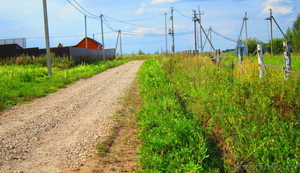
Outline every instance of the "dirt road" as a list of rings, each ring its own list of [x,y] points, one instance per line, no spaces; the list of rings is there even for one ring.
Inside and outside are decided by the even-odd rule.
[[[57,92],[35,100],[28,104],[18,105],[7,111],[3,112],[0,116],[0,172],[70,172],[80,170],[80,166],[86,166],[85,160],[92,157],[95,153],[95,147],[98,142],[109,134],[110,130],[115,126],[115,122],[108,117],[114,115],[119,107],[118,102],[118,98],[122,97],[124,93],[132,83],[143,61],[131,61],[129,63],[113,68],[87,79],[83,79],[68,87]]]

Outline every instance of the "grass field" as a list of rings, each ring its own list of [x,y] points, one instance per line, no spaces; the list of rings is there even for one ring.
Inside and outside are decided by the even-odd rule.
[[[283,77],[283,70],[269,68],[264,78],[258,78],[257,57],[248,58],[241,64],[231,67],[223,67],[229,62],[237,62],[229,57],[224,57],[224,63],[216,66],[207,57],[186,57],[182,55],[173,57],[159,59],[159,64],[150,60],[152,65],[144,66],[141,72],[141,78],[148,81],[144,86],[142,93],[145,107],[142,111],[141,125],[142,137],[144,144],[141,150],[141,161],[145,172],[233,172],[247,168],[251,172],[298,172],[300,168],[299,162],[300,148],[299,124],[300,104],[300,75],[294,74],[286,82]],[[266,64],[282,65],[283,57],[275,56],[266,58]],[[300,69],[299,57],[292,57],[294,69]],[[185,144],[191,148],[184,148]],[[182,163],[177,158],[181,158]]]

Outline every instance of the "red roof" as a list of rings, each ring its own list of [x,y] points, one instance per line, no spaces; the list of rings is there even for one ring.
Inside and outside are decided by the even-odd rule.
[[[87,42],[87,47],[88,49],[103,50],[103,45],[97,41],[91,38],[87,37],[83,38],[75,47],[82,48],[86,48],[86,44]]]

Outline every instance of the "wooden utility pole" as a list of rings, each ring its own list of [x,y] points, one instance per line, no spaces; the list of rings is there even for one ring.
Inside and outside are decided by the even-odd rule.
[[[43,0],[43,4],[44,18],[44,22],[45,36],[46,52],[47,65],[48,71],[48,76],[52,76],[51,62],[50,49],[49,32],[48,22],[47,9],[47,4],[46,0]]]

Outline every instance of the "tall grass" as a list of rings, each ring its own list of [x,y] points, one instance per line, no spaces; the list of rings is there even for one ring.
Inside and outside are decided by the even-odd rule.
[[[224,68],[222,64],[218,66],[213,64],[208,58],[202,58],[198,57],[192,58],[182,57],[166,58],[160,61],[165,72],[181,98],[189,113],[193,116],[193,120],[197,122],[209,133],[222,152],[225,172],[234,172],[240,169],[247,169],[255,172],[253,165],[262,165],[259,172],[286,172],[282,170],[287,167],[289,172],[298,172],[300,168],[299,161],[300,149],[300,138],[299,134],[300,126],[299,122],[300,106],[300,76],[294,75],[287,81],[283,81],[283,74],[282,70],[276,69],[268,69],[267,75],[263,78],[258,78],[258,66],[256,61],[250,60],[246,60],[243,64],[239,64],[233,68],[231,67]],[[272,57],[270,63],[275,62],[277,57]],[[294,59],[294,62],[300,61]],[[248,165],[252,165],[251,169]]]
[[[194,120],[192,115],[186,112],[185,107],[182,103],[180,98],[176,93],[174,89],[174,85],[169,82],[157,60],[147,60],[142,66],[139,72],[139,80],[142,86],[141,92],[143,103],[143,107],[138,115],[140,131],[138,135],[143,144],[139,152],[139,160],[142,169],[138,172],[199,172],[212,171],[210,172],[220,171],[221,159],[217,157],[217,150],[212,145],[208,139],[205,132],[198,122]]]
[[[0,59],[0,65],[37,65],[46,66],[46,56],[44,55],[37,57],[33,56],[29,56],[25,54],[21,54],[20,56],[7,58],[3,59]],[[71,58],[73,57],[66,56],[60,57],[54,56],[56,55],[52,53],[51,56],[51,66],[53,67],[57,67],[63,69],[67,69],[72,67],[75,66],[75,61]]]
[[[62,69],[58,67],[53,67],[52,70],[53,75],[51,77],[47,76],[47,68],[42,65],[43,64],[38,63],[34,65],[4,65],[0,66],[0,111],[15,104],[23,103],[34,98],[44,96],[48,93],[54,92],[63,87],[79,79],[91,77],[93,75],[112,67],[117,66],[124,63],[129,61],[127,58],[122,60],[115,60],[103,62],[102,61],[96,62],[92,64],[81,64],[77,66],[67,69]]]

